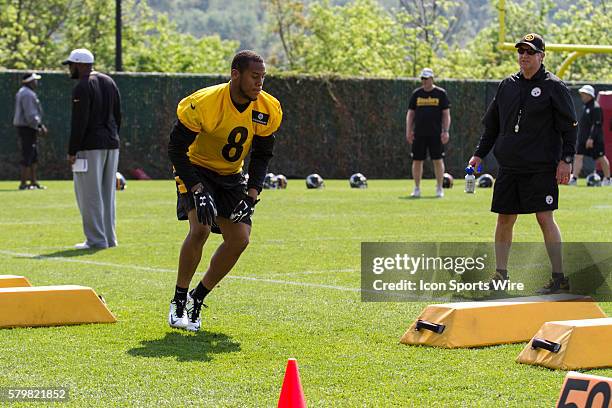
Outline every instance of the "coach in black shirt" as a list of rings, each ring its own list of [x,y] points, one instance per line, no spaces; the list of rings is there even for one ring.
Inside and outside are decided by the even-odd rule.
[[[434,85],[434,74],[431,68],[423,68],[421,75],[422,86],[418,88],[412,93],[406,118],[406,139],[412,146],[411,156],[413,160],[412,171],[415,187],[410,197],[417,198],[421,197],[420,185],[423,169],[423,164],[428,152],[433,164],[437,183],[436,196],[440,198],[444,195],[442,186],[444,171],[444,144],[449,142],[450,112],[450,104],[446,91],[442,88]]]
[[[72,117],[71,132],[68,150],[68,159],[73,168],[73,176],[77,201],[82,217],[85,241],[76,245],[77,249],[102,248],[113,247],[117,245],[115,229],[115,201],[116,177],[119,155],[119,129],[121,124],[120,97],[117,86],[109,76],[92,70],[94,55],[88,49],[75,49],[63,64],[69,66],[71,78],[79,80],[72,91]]]
[[[605,153],[605,149],[602,125],[603,118],[601,108],[596,100],[596,96],[595,89],[590,85],[585,85],[578,90],[581,99],[584,104],[582,115],[579,121],[579,131],[575,158],[573,178],[570,181],[570,185],[577,185],[579,175],[582,169],[583,159],[585,155],[592,157],[602,168],[604,175],[602,186],[609,186],[612,184],[610,178],[610,165]]]
[[[520,72],[506,78],[500,83],[495,96],[488,108],[483,120],[485,130],[469,164],[476,167],[492,148],[500,168],[494,188],[491,210],[498,214],[495,236],[497,270],[493,280],[508,280],[507,265],[514,224],[519,214],[535,213],[546,244],[552,267],[552,280],[539,292],[546,294],[569,290],[569,280],[563,275],[561,249],[561,234],[552,212],[558,208],[558,184],[568,184],[570,176],[572,160],[574,156],[577,128],[576,116],[569,90],[561,80],[545,69],[542,63],[545,56],[545,43],[540,35],[532,33],[526,35],[516,43]]]

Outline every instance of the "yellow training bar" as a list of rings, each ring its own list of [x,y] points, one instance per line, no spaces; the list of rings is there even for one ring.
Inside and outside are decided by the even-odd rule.
[[[58,325],[92,323],[114,323],[116,319],[103,302],[91,288],[77,285],[61,285],[57,286],[20,287],[6,288],[0,288],[0,328],[9,327],[52,326]]]
[[[0,288],[19,287],[30,287],[31,285],[27,278],[23,276],[13,275],[0,275]]]
[[[582,296],[566,294],[551,295],[505,299],[490,301],[437,304],[427,306],[401,338],[400,343],[414,345],[426,345],[447,348],[476,347],[529,341],[545,322],[562,319],[566,320],[604,318],[605,314],[591,298]]]
[[[546,322],[538,331],[517,358],[517,362],[527,364],[538,365],[554,369],[571,370],[579,369],[612,367],[612,318],[596,318],[580,320],[554,321]]]

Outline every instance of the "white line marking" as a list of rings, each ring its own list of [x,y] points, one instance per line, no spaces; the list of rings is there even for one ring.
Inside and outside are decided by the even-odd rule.
[[[155,268],[136,265],[124,264],[118,264],[114,263],[85,260],[71,259],[71,258],[29,254],[3,250],[0,250],[0,255],[13,256],[28,258],[72,263],[85,264],[100,266],[106,266],[116,268],[126,268],[154,272],[161,272],[168,273],[177,272],[173,269],[159,268]],[[302,282],[298,282],[255,277],[231,275],[227,275],[227,279],[234,279],[277,284],[295,286],[321,288],[352,292],[360,292],[361,288],[354,288],[330,285]],[[309,273],[314,271],[305,271]]]
[[[347,273],[356,272],[360,269],[350,268],[346,268],[344,269],[338,269],[316,270],[309,270],[283,273],[283,272],[274,275],[280,275],[284,277],[290,276],[305,275],[319,274],[334,273]]]

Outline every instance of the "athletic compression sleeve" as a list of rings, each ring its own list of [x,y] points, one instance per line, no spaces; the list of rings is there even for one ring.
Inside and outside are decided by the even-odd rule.
[[[190,162],[187,154],[189,147],[194,141],[198,133],[190,130],[177,120],[170,134],[170,140],[168,146],[168,156],[175,169],[175,172],[185,184],[188,190],[200,182],[195,169]]]
[[[263,183],[268,168],[268,165],[273,156],[273,150],[275,139],[274,135],[263,137],[255,135],[253,139],[252,146],[251,155],[248,170],[249,177],[248,188],[253,188],[257,189],[258,193],[262,191]]]

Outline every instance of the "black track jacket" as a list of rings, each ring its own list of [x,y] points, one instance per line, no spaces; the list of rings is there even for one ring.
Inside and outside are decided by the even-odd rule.
[[[577,125],[575,109],[568,88],[558,77],[547,71],[542,65],[537,73],[530,79],[525,79],[520,72],[505,79],[499,84],[495,97],[489,106],[482,121],[485,128],[474,155],[483,159],[494,146],[494,154],[502,170],[509,173],[529,173],[555,171],[559,161],[562,157],[574,155],[577,135]]]

